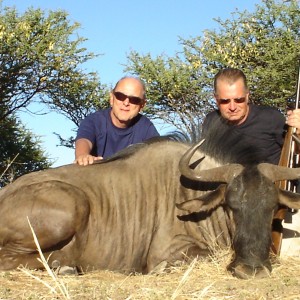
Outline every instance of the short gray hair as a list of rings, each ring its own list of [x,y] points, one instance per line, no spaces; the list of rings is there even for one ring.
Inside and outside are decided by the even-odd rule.
[[[248,86],[246,77],[244,73],[240,70],[235,68],[226,68],[221,70],[215,75],[214,82],[214,92],[216,95],[217,91],[217,85],[220,80],[225,81],[230,84],[232,84],[236,82],[237,80],[242,79],[244,84],[245,89],[248,90]]]

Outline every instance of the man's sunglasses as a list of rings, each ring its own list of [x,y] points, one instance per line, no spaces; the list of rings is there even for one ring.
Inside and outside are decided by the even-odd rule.
[[[129,96],[125,94],[124,94],[121,92],[113,92],[113,93],[117,100],[121,101],[125,101],[128,97],[130,103],[133,104],[138,105],[142,103],[143,99],[140,98],[135,96]]]
[[[241,98],[225,99],[217,99],[218,103],[222,105],[229,104],[231,101],[232,100],[236,103],[240,104],[245,102],[246,101],[246,97],[241,97]]]

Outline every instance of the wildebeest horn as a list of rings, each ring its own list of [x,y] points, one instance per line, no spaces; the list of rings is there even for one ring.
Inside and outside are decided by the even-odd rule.
[[[243,166],[239,164],[231,164],[223,166],[205,170],[197,171],[189,167],[190,161],[198,147],[200,147],[205,140],[204,139],[189,149],[182,157],[179,163],[179,169],[182,175],[192,180],[195,180],[207,182],[222,182],[227,183],[240,174],[243,170]]]
[[[267,163],[262,163],[258,165],[258,167],[259,171],[265,176],[271,180],[272,182],[284,180],[292,180],[300,178],[300,168],[291,168],[279,166]]]

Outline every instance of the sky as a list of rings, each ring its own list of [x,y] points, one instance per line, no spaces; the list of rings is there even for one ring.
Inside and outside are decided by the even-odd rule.
[[[254,12],[256,3],[261,5],[262,1],[254,0],[141,0],[87,0],[83,1],[75,0],[2,0],[2,6],[16,7],[20,15],[30,7],[39,8],[46,11],[51,10],[63,10],[67,12],[71,22],[78,22],[82,25],[79,34],[88,40],[82,45],[89,51],[101,55],[84,66],[88,72],[94,71],[98,73],[102,84],[114,85],[120,78],[127,74],[123,73],[124,66],[127,62],[127,55],[133,50],[143,55],[150,53],[153,58],[161,54],[171,57],[183,49],[179,42],[179,37],[187,39],[202,35],[205,29],[213,30],[219,28],[215,18],[230,19],[236,10]],[[19,115],[23,124],[40,138],[42,149],[53,162],[52,167],[72,163],[74,159],[74,150],[59,146],[59,141],[54,132],[58,133],[65,138],[76,135],[76,129],[72,122],[64,117],[55,113],[50,113],[46,110],[40,111],[41,107],[31,106],[30,110],[44,114],[38,116],[28,113],[23,113]],[[160,132],[164,129],[157,124],[157,128]]]

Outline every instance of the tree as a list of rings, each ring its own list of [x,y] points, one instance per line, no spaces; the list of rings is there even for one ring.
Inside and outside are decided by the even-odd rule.
[[[219,18],[215,20],[220,27],[216,30],[205,30],[203,35],[190,39],[179,39],[183,48],[182,52],[178,52],[174,58],[161,55],[153,59],[150,54],[140,55],[134,51],[129,54],[126,70],[143,78],[147,84],[147,94],[149,99],[147,112],[157,118],[163,119],[167,123],[171,124],[192,134],[195,127],[202,122],[203,118],[213,107],[213,77],[220,68],[229,67],[241,68],[247,75],[251,92],[251,98],[254,103],[275,106],[284,111],[287,102],[295,98],[297,75],[299,65],[300,41],[300,12],[299,2],[295,0],[284,2],[272,0],[263,0],[261,5],[256,5],[256,10],[252,13],[246,11],[242,12],[237,11],[232,14],[232,18],[223,21]]]
[[[78,126],[81,119],[98,108],[106,107],[110,104],[106,101],[108,92],[106,85],[101,85],[97,73],[86,73],[83,68],[85,62],[98,56],[87,51],[81,44],[86,40],[79,36],[77,31],[80,27],[79,23],[69,22],[67,13],[63,11],[51,11],[47,13],[39,9],[30,8],[22,15],[18,14],[15,8],[7,7],[0,10],[0,98],[0,131],[1,135],[2,163],[0,171],[5,169],[17,154],[17,158],[9,168],[9,172],[2,176],[1,183],[10,181],[12,173],[14,178],[31,171],[43,169],[50,166],[50,162],[45,157],[37,139],[32,134],[24,128],[16,116],[19,111],[28,109],[29,104],[37,101],[49,109],[64,115]],[[74,137],[64,138],[59,136],[61,144],[66,146],[73,147]]]
[[[21,110],[26,110],[31,103],[38,102],[55,111],[65,115],[77,125],[83,117],[103,104],[98,100],[107,94],[106,87],[101,85],[97,74],[85,72],[82,68],[85,62],[96,57],[94,53],[88,53],[82,45],[85,39],[78,36],[77,31],[80,25],[76,23],[71,23],[67,18],[67,13],[63,11],[51,11],[47,13],[39,9],[28,9],[24,14],[19,15],[15,8],[6,7],[0,10],[0,98],[0,131],[1,135],[0,146],[0,187],[26,173],[47,168],[52,164],[46,157],[38,139],[20,123],[16,114]],[[62,143],[72,145],[73,137],[66,140],[60,137]]]
[[[51,163],[45,156],[41,147],[39,139],[29,131],[25,129],[23,125],[12,115],[1,121],[0,157],[0,188],[26,173],[33,171],[41,170],[49,167]]]
[[[78,124],[78,119],[74,118],[74,107],[67,108],[64,96],[70,95],[70,91],[83,87],[85,94],[96,95],[95,90],[102,91],[103,87],[99,83],[97,75],[93,73],[87,73],[82,70],[83,64],[97,55],[88,52],[80,45],[86,40],[78,36],[77,31],[79,27],[78,23],[71,23],[67,18],[67,13],[63,11],[51,11],[47,14],[39,9],[28,9],[23,15],[19,15],[15,8],[5,7],[0,13],[0,70],[1,74],[0,83],[1,111],[0,120],[25,107],[34,101],[42,102],[55,110],[60,110],[68,114],[74,122]],[[68,103],[79,102],[82,97]]]

